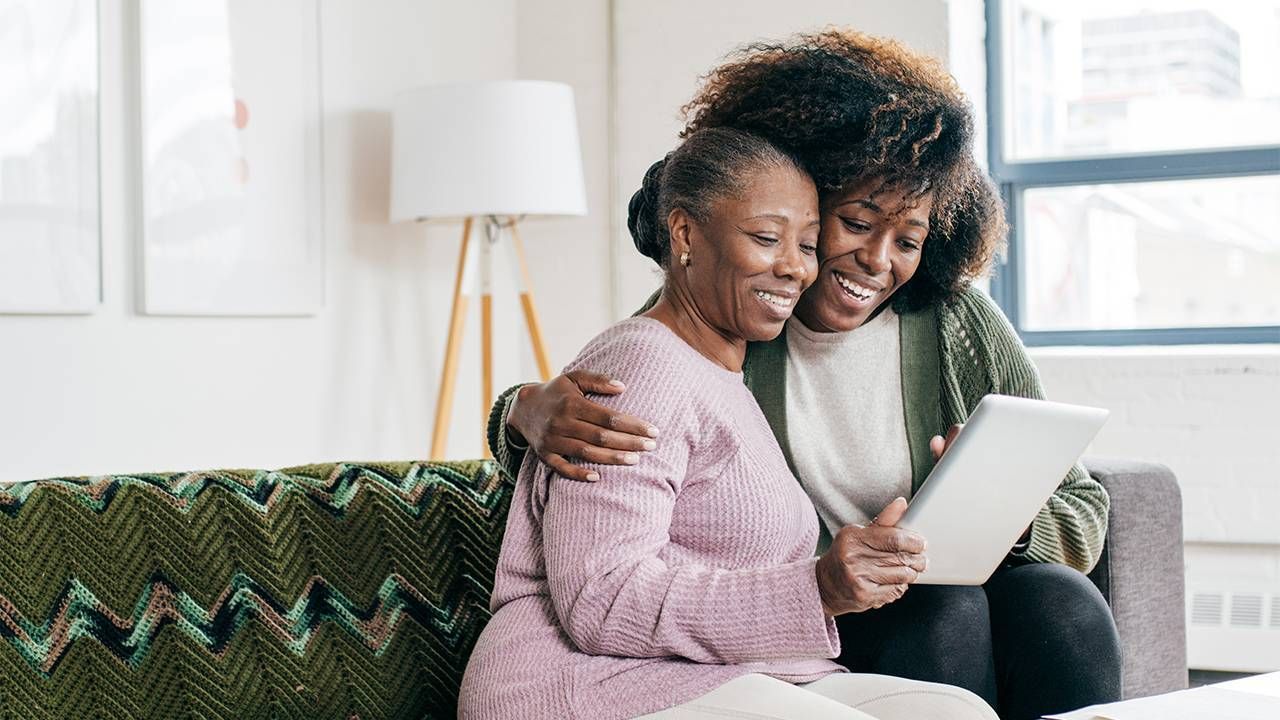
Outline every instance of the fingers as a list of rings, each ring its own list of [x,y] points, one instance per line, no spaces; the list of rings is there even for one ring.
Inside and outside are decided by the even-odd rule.
[[[559,475],[568,479],[585,482],[594,482],[600,479],[598,474],[594,471],[582,466],[573,464],[559,454],[551,453],[545,456],[540,456],[544,463]]]
[[[602,451],[621,451],[634,453],[656,449],[656,442],[649,438],[604,429],[599,426],[580,421],[571,421],[564,429],[562,434],[566,437],[581,441],[587,445]]]
[[[917,533],[899,528],[868,526],[858,537],[864,545],[871,549],[886,553],[896,554],[901,552],[919,554],[924,552],[926,548],[925,539]]]
[[[908,582],[881,584],[871,577],[864,577],[859,579],[856,585],[855,611],[880,608],[901,598],[908,586]]]
[[[929,445],[931,451],[934,457],[935,461],[940,460],[954,442],[959,433],[965,424],[954,424],[948,431],[945,440],[941,435],[936,435],[931,438]]]
[[[885,507],[873,520],[873,524],[888,527],[895,526],[900,521],[908,506],[907,501],[902,497],[898,497]]]
[[[565,374],[565,377],[574,383],[583,394],[590,393],[612,395],[619,394],[626,388],[622,382],[603,374],[582,370],[575,370]]]
[[[572,454],[576,458],[586,462],[605,465],[636,465],[639,461],[639,453],[624,451],[615,451],[584,444],[580,444]]]
[[[880,586],[880,590],[876,593],[876,599],[869,609],[878,609],[899,599],[904,595],[908,587],[907,583],[895,585]]]
[[[900,552],[898,553],[881,553],[870,558],[875,565],[881,567],[908,567],[917,573],[922,573],[927,569],[928,561],[926,554]]]
[[[613,411],[589,400],[580,400],[580,406],[574,414],[578,420],[594,425],[603,430],[610,430],[615,432],[633,436],[641,440],[655,438],[659,435],[658,429],[644,421],[629,415]]]
[[[879,569],[867,575],[868,579],[881,586],[905,585],[915,582],[920,572],[910,567],[898,565]]]

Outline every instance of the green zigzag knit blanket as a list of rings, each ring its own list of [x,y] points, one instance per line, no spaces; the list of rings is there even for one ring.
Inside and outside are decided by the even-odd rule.
[[[492,462],[448,463],[337,463],[269,471],[233,470],[55,479],[0,486],[0,718],[453,718],[456,695],[470,650],[489,616],[487,608],[511,490]]]

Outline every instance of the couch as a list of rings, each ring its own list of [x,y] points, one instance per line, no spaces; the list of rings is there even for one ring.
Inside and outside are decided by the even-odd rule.
[[[487,604],[512,486],[490,461],[335,463],[273,470],[224,470],[51,479],[0,486],[0,718],[452,718],[467,657],[488,617]],[[1110,537],[1100,563],[1090,576],[1110,601],[1125,649],[1124,690],[1129,697],[1181,688],[1186,683],[1180,497],[1173,475],[1163,466],[1101,459],[1087,464],[1113,495]]]

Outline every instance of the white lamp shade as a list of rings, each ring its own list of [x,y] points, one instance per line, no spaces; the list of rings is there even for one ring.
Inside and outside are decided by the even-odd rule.
[[[567,84],[539,81],[497,81],[430,86],[406,92],[396,99],[393,118],[392,181],[390,217],[392,221],[488,215],[585,215],[587,210],[573,92]]]

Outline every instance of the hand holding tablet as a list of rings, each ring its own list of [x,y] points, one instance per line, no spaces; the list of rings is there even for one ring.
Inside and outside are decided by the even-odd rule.
[[[929,566],[915,582],[926,584],[976,585],[985,583],[1103,425],[1110,412],[1103,409],[990,394],[981,401],[961,431],[945,443],[946,451],[915,496],[898,526],[918,533],[929,541]],[[936,455],[938,442],[930,443]]]

